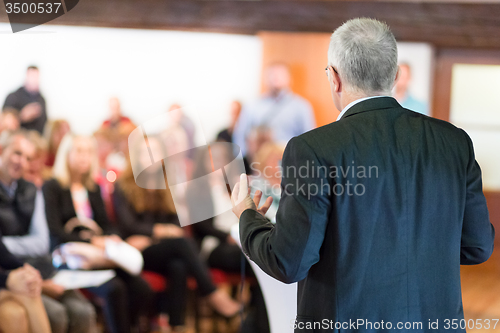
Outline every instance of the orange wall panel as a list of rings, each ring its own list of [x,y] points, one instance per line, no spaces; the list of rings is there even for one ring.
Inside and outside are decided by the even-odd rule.
[[[292,79],[291,87],[294,92],[305,98],[311,103],[313,107],[317,125],[321,126],[329,123],[335,121],[339,113],[332,100],[329,86],[324,69],[327,65],[327,54],[330,36],[328,33],[295,33],[273,32],[260,32],[258,35],[262,41],[263,47],[263,67],[274,62],[281,62],[286,63],[290,67]],[[264,82],[262,82],[262,88],[264,91]]]

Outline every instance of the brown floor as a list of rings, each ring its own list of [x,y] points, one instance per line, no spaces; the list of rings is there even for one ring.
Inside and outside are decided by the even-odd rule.
[[[500,245],[498,245],[492,256],[487,262],[479,265],[461,267],[462,295],[465,317],[469,325],[467,331],[468,333],[487,332],[500,332]],[[490,319],[490,329],[485,328],[479,329],[477,323],[486,324],[486,319]],[[471,319],[476,320],[481,319],[474,324]]]

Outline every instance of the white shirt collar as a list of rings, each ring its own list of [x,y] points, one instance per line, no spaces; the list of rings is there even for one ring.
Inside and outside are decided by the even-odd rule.
[[[359,99],[356,100],[348,104],[341,112],[337,118],[337,121],[341,119],[344,114],[354,105],[366,100],[375,98],[384,97],[389,97],[387,96],[380,95],[378,96],[374,96],[366,97]]]

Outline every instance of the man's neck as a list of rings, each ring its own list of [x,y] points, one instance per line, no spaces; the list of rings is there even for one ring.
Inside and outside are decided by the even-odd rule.
[[[288,89],[286,88],[282,88],[284,89],[273,89],[268,92],[269,96],[271,96],[273,98],[277,98],[287,91]]]
[[[37,94],[39,91],[39,89],[35,87],[27,86],[29,85],[24,85],[24,88],[28,93],[33,94]]]
[[[6,173],[2,170],[0,170],[0,182],[9,187],[11,186],[14,180],[12,177],[11,177]]]
[[[394,95],[395,98],[400,102],[404,101],[406,99],[407,95],[407,89],[405,88],[403,89],[396,89]]]
[[[353,102],[354,102],[360,99],[373,97],[380,96],[389,96],[391,95],[385,92],[380,92],[369,94],[358,93],[344,92],[341,96],[340,102],[341,102],[341,111],[347,106]]]

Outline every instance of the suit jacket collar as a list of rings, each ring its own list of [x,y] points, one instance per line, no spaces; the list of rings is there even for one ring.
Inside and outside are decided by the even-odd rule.
[[[373,98],[357,103],[347,110],[340,120],[353,115],[365,112],[376,110],[384,109],[402,107],[393,97],[385,96],[383,97]]]

